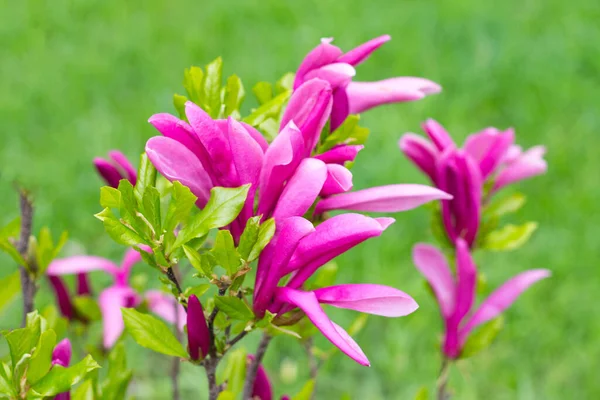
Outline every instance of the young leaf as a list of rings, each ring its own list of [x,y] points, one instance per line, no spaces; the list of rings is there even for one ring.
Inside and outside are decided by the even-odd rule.
[[[120,400],[125,398],[126,390],[133,373],[133,370],[127,368],[125,349],[124,343],[120,342],[110,351],[108,363],[109,365],[108,375],[102,385],[102,389],[103,399],[108,400]]]
[[[286,91],[294,89],[293,88],[293,83],[295,78],[295,74],[291,72],[289,72],[285,74],[277,81],[275,87],[277,95]]]
[[[157,172],[147,155],[143,153],[140,158],[140,164],[138,172],[138,177],[136,182],[135,189],[134,193],[136,197],[138,202],[141,203],[147,188],[151,187],[155,187],[156,182]],[[119,184],[119,191],[121,188]]]
[[[175,229],[178,224],[184,222],[190,215],[194,207],[197,197],[193,195],[189,188],[183,185],[178,181],[174,181],[172,188],[172,195],[165,221],[165,225],[164,229],[167,231],[171,231]]]
[[[300,392],[293,397],[292,400],[309,400],[312,398],[312,394],[314,390],[314,380],[310,379],[312,380],[307,381],[305,385],[303,387]]]
[[[528,222],[519,226],[509,224],[497,230],[490,232],[483,240],[482,247],[489,250],[496,251],[508,251],[517,249],[527,242],[533,233],[537,228],[537,223],[533,222]]]
[[[121,192],[116,188],[108,186],[103,186],[100,190],[100,203],[102,207],[115,208],[117,209],[120,208],[121,198]]]
[[[7,239],[1,237],[0,242],[0,249],[6,253],[19,265],[27,267],[27,263],[21,255],[13,244]]]
[[[32,386],[34,393],[43,396],[53,396],[63,392],[69,391],[72,386],[84,379],[92,371],[101,367],[94,360],[91,355],[88,355],[80,362],[70,367],[66,368],[59,365],[54,365],[48,374],[45,375],[42,379]]]
[[[91,379],[87,379],[80,384],[76,389],[72,391],[70,399],[73,400],[95,400],[94,385],[94,381]],[[107,396],[103,394],[103,399],[107,399]]]
[[[161,216],[161,204],[160,195],[158,191],[155,187],[147,187],[145,191],[143,196],[142,203],[143,214],[148,222],[152,225],[154,231],[158,236],[162,232],[161,225],[162,225]]]
[[[428,400],[429,396],[427,387],[423,386],[417,392],[415,396],[414,400]]]
[[[260,105],[264,104],[273,99],[273,88],[271,83],[267,82],[259,82],[251,89],[256,98],[259,104]]]
[[[358,126],[361,117],[358,115],[349,115],[344,123],[328,136],[319,148],[319,153],[324,152],[340,144],[349,144],[354,145],[363,144],[369,136],[369,129]]]
[[[190,68],[184,70],[184,78],[183,85],[187,93],[190,100],[195,103],[199,105],[203,102],[203,95],[202,91],[204,84],[204,74],[203,70],[199,67],[195,66],[191,66]]]
[[[480,327],[473,333],[469,337],[466,342],[460,355],[460,358],[467,358],[472,356],[489,347],[502,329],[504,325],[504,320],[502,316],[501,316],[487,322]]]
[[[248,117],[244,118],[244,122],[245,122],[253,126],[259,126],[263,122],[269,118],[274,118],[278,119],[280,113],[283,107],[287,102],[292,92],[291,90],[286,90],[286,91],[278,95],[269,101],[263,104],[257,109],[252,112]]]
[[[159,353],[183,358],[187,358],[187,353],[172,332],[172,331],[165,323],[158,319],[147,314],[142,314],[134,309],[126,308],[121,309],[126,329],[138,344]]]
[[[0,362],[0,395],[8,395],[12,398],[16,398],[17,394],[13,385],[12,384],[12,374],[10,368],[7,364]]]
[[[228,275],[233,276],[241,264],[241,258],[235,247],[234,241],[231,233],[227,230],[219,230],[216,236],[215,243],[211,252],[215,259],[216,263],[222,267],[227,271]]]
[[[220,56],[213,61],[205,66],[206,72],[204,82],[203,91],[205,110],[214,118],[218,118],[221,106],[221,101],[220,97],[222,77],[222,60]]]
[[[240,115],[239,111],[240,107],[245,95],[244,88],[240,78],[236,75],[231,75],[233,76],[228,77],[226,85],[224,91],[224,117],[231,116],[239,120]]]
[[[245,302],[237,297],[231,296],[215,296],[215,304],[220,310],[226,314],[232,319],[244,321],[251,321],[254,317],[253,312],[249,309]]]
[[[4,227],[0,228],[0,239],[14,238],[18,237],[20,230],[20,221],[21,221],[20,217],[17,217],[11,221],[6,225]]]
[[[507,214],[513,213],[519,210],[526,202],[526,198],[523,194],[519,193],[515,193],[511,195],[495,201],[486,208],[484,212],[484,217],[494,217],[498,218]]]
[[[27,372],[27,381],[31,384],[33,384],[45,376],[50,369],[52,360],[52,354],[57,341],[56,333],[52,330],[46,330],[40,337],[39,343],[37,345],[35,350],[32,355]]]
[[[225,390],[218,394],[217,400],[235,400],[236,398],[236,397],[232,392],[228,390]]]
[[[21,289],[20,276],[20,272],[17,270],[12,273],[0,279],[0,312],[8,304],[14,299]]]
[[[184,245],[183,248],[186,256],[192,265],[202,276],[211,278],[212,273],[212,265],[208,262],[208,258],[200,255],[197,251],[188,246]]]
[[[248,262],[255,260],[270,241],[275,233],[275,220],[272,218],[259,225],[260,215],[249,219],[241,236],[238,250],[242,258]]]
[[[174,94],[173,99],[173,103],[175,108],[179,115],[180,119],[187,121],[187,118],[185,112],[185,104],[188,100],[188,98],[184,96],[176,94]]]
[[[233,395],[235,399],[242,394],[244,383],[246,376],[247,355],[245,349],[241,348],[231,352],[227,360],[226,372],[224,373],[227,383],[227,388]]]
[[[37,345],[41,334],[41,320],[38,318],[33,321],[31,325],[24,328],[16,329],[9,332],[3,331],[2,333],[8,343],[12,364],[14,368],[25,354],[31,354],[32,349]]]
[[[140,244],[151,244],[139,235],[134,231],[120,222],[113,216],[113,218],[108,218],[104,217],[103,221],[104,227],[106,231],[113,240],[120,244],[128,246],[137,246]],[[106,210],[111,211],[107,207],[101,214],[105,213]],[[96,214],[97,218],[100,214]]]

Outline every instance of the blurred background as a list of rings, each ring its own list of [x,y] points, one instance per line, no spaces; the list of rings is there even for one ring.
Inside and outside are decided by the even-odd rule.
[[[203,65],[221,54],[227,75],[235,73],[242,78],[247,91],[246,111],[255,104],[249,90],[258,80],[274,81],[288,71],[294,71],[304,55],[324,37],[335,36],[335,44],[346,50],[385,32],[394,38],[357,69],[359,81],[403,75],[426,77],[443,85],[443,93],[418,102],[382,107],[364,114],[364,123],[372,134],[354,169],[355,187],[426,181],[401,154],[395,144],[404,131],[420,132],[420,122],[431,116],[444,124],[460,144],[466,135],[487,126],[515,127],[518,142],[525,147],[546,144],[549,173],[516,186],[528,196],[528,203],[512,219],[517,222],[539,221],[540,227],[526,246],[513,252],[480,254],[477,260],[493,288],[524,268],[550,268],[554,276],[527,291],[506,314],[506,326],[491,349],[457,366],[450,377],[458,399],[600,399],[598,372],[600,345],[598,236],[600,232],[598,168],[600,113],[600,4],[597,0],[443,1],[289,1],[272,0],[227,2],[183,1],[54,0],[1,2],[0,24],[0,223],[6,223],[18,213],[14,180],[31,189],[36,202],[35,230],[46,224],[55,232],[69,230],[72,248],[118,260],[124,251],[110,240],[92,214],[99,211],[99,185],[91,160],[115,148],[137,161],[147,138],[157,134],[146,121],[154,112],[173,112],[172,93],[182,93],[183,68],[193,65]],[[339,282],[387,283],[413,295],[421,306],[418,312],[402,319],[371,318],[356,338],[374,365],[367,369],[338,354],[321,370],[317,398],[411,399],[422,384],[433,388],[439,367],[438,336],[442,327],[435,302],[424,289],[422,279],[411,262],[410,249],[417,241],[431,241],[428,210],[422,208],[395,216],[398,221],[379,238],[369,241],[339,259]],[[265,358],[278,394],[298,392],[307,375],[305,352],[292,338],[278,337]],[[130,343],[136,376],[130,392],[138,398],[157,399],[170,397],[167,360]],[[182,374],[183,398],[195,398],[206,390],[203,371],[185,364]],[[13,308],[0,316],[0,328],[18,325],[20,302],[15,301]],[[347,327],[356,315],[350,311],[326,310],[341,325]],[[12,262],[0,254],[0,277],[14,270]],[[39,306],[52,300],[47,293],[37,298]],[[331,345],[319,336],[318,345],[327,349]],[[254,337],[245,344],[252,351]],[[99,289],[103,277],[94,283]]]

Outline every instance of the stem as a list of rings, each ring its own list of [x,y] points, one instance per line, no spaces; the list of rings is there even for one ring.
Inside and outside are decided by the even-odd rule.
[[[319,365],[312,350],[313,343],[313,339],[314,338],[310,337],[304,342],[304,346],[308,356],[310,373],[310,377],[313,382],[313,390],[310,397],[310,400],[314,400],[316,391],[316,385]]]
[[[449,374],[450,366],[450,361],[447,357],[443,357],[442,364],[437,382],[437,400],[450,400],[450,395],[447,390],[447,386]]]
[[[239,341],[245,337],[249,332],[244,330],[245,331],[243,331],[232,339],[232,340],[227,343],[228,348],[233,346]]]
[[[168,278],[175,286],[179,294],[181,294],[183,292],[180,285],[176,275],[173,269],[173,267],[169,267],[166,271],[166,274]]]
[[[256,352],[253,359],[248,367],[246,374],[246,378],[244,384],[242,400],[246,400],[251,399],[252,392],[258,369],[266,352],[268,346],[272,338],[272,337],[265,333],[263,335],[260,341]]]
[[[215,305],[207,321],[208,328],[210,335],[210,345],[209,354],[212,358],[216,358],[216,348],[215,344],[214,325],[214,321],[220,309]],[[218,294],[219,296],[223,296],[226,292],[226,288],[220,288]],[[215,366],[216,369],[216,363]]]
[[[29,247],[29,240],[31,235],[33,214],[33,206],[31,201],[29,200],[25,191],[21,190],[19,192],[21,218],[20,237],[16,247],[18,251],[25,260],[27,260]],[[23,296],[23,313],[22,326],[26,326],[26,315],[34,310],[34,299],[37,288],[29,272],[25,266],[19,266]],[[35,265],[28,265],[32,272],[35,270]]]
[[[172,396],[173,400],[179,400],[180,398],[179,381],[178,377],[180,372],[180,358],[174,357],[171,371],[172,391]],[[180,343],[182,341],[182,337],[177,325],[177,321],[179,320],[179,302],[174,302],[175,319],[174,332],[177,339]]]
[[[209,389],[209,400],[215,400],[218,398],[221,388],[217,385],[216,380],[216,371],[219,360],[220,359],[211,357],[205,359],[204,364],[205,369],[208,381]]]

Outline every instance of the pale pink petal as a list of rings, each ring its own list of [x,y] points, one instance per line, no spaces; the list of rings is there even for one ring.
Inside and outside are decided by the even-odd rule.
[[[144,295],[145,300],[147,301],[149,310],[153,313],[159,316],[169,323],[173,324],[177,323],[178,328],[182,331],[186,323],[186,317],[187,315],[185,310],[181,304],[177,304],[173,296],[158,290],[148,290]],[[175,308],[177,306],[177,312]]]
[[[505,167],[498,175],[494,183],[494,192],[509,184],[535,176],[545,173],[547,170],[547,164],[543,157],[545,150],[544,146],[536,146],[523,153],[512,162]]]
[[[307,55],[301,63],[296,73],[293,87],[295,91],[305,80],[305,75],[312,70],[336,61],[336,59],[342,55],[342,51],[336,46],[330,44],[331,40],[329,39],[322,39],[320,44],[310,52]]]
[[[454,309],[455,299],[455,285],[452,274],[445,257],[442,252],[435,247],[427,244],[418,244],[413,247],[413,261],[416,267],[430,284],[439,304],[442,316],[446,319],[450,317]]]
[[[493,136],[493,141],[490,145],[488,150],[479,162],[482,175],[484,179],[493,173],[504,158],[507,151],[514,143],[514,129],[510,129],[504,132],[500,132]]]
[[[363,145],[339,145],[321,154],[315,155],[314,158],[319,159],[327,164],[338,164],[343,165],[347,162],[351,162],[354,161],[357,155],[364,147]]]
[[[436,163],[439,156],[439,152],[433,144],[421,136],[409,133],[402,136],[398,144],[401,151],[422,171],[430,178],[433,183],[436,179]]]
[[[103,270],[113,275],[119,270],[119,267],[111,261],[98,256],[74,256],[60,259],[56,259],[51,262],[46,272],[49,275],[62,275],[83,273],[98,270]]]
[[[364,61],[376,50],[382,45],[391,39],[391,35],[383,35],[376,38],[372,39],[349,51],[344,54],[338,58],[338,62],[348,63],[348,64],[356,66]]]
[[[352,173],[348,169],[341,165],[337,164],[327,164],[327,177],[321,191],[320,196],[325,197],[346,192],[353,188]]]
[[[308,80],[315,78],[322,79],[330,83],[332,89],[335,89],[339,87],[345,87],[352,79],[356,74],[355,69],[350,65],[346,63],[333,63],[314,69],[305,75],[305,79]]]
[[[348,96],[351,114],[355,114],[363,112],[380,105],[394,103],[412,101],[422,99],[428,95],[437,93],[441,91],[441,87],[435,83],[426,79],[411,77],[398,77],[372,82],[358,82],[354,81],[348,84],[346,91]]]
[[[314,293],[310,292],[304,292],[287,288],[278,288],[277,293],[278,300],[293,304],[302,310],[310,320],[322,333],[329,340],[345,354],[360,364],[366,366],[370,365],[369,361],[360,348],[343,329],[336,325],[334,325],[321,308]]]
[[[125,286],[112,286],[101,292],[99,298],[99,304],[102,315],[103,325],[103,341],[104,347],[108,349],[114,345],[123,332],[124,326],[121,310],[122,307],[127,308],[134,307],[139,301],[137,294],[132,288]]]
[[[409,210],[431,201],[443,199],[451,199],[452,196],[436,188],[423,185],[413,184],[396,184],[377,187],[351,192],[341,194],[320,200],[316,205],[315,213],[318,214],[331,210],[346,210],[366,212],[399,212]]]
[[[328,304],[339,308],[350,309],[365,313],[389,317],[399,317],[407,315],[415,311],[418,307],[417,303],[407,294],[397,289],[388,286],[373,284],[345,284],[318,289],[313,292],[320,303]]]

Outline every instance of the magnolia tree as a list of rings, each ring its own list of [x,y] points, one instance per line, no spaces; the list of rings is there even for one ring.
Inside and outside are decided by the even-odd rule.
[[[0,368],[0,395],[10,398],[124,398],[134,372],[127,368],[122,337],[126,332],[141,346],[172,357],[173,398],[179,398],[178,377],[180,363],[185,361],[204,369],[208,383],[197,388],[211,399],[273,399],[273,390],[262,360],[274,335],[284,335],[303,344],[309,354],[311,378],[294,399],[313,399],[319,368],[334,352],[315,348],[312,337],[320,333],[351,360],[366,367],[372,363],[352,337],[365,321],[361,316],[346,330],[327,317],[325,305],[386,317],[400,317],[416,311],[417,303],[403,291],[377,283],[335,282],[335,257],[384,232],[395,220],[388,215],[432,202],[433,231],[439,245],[417,244],[412,252],[415,265],[424,276],[438,301],[445,327],[437,399],[448,399],[447,376],[452,361],[472,355],[488,346],[503,324],[500,315],[528,286],[550,274],[545,270],[532,270],[516,275],[475,308],[476,287],[482,276],[470,254],[476,250],[506,251],[523,245],[536,228],[536,223],[498,227],[501,217],[523,206],[523,195],[496,196],[504,186],[546,171],[542,146],[524,151],[514,143],[514,132],[488,128],[469,137],[460,149],[440,124],[430,119],[422,126],[430,141],[413,133],[402,136],[400,150],[431,179],[433,185],[397,184],[354,190],[351,168],[370,131],[360,125],[359,114],[382,104],[419,100],[442,89],[424,78],[396,77],[374,82],[355,81],[355,67],[391,38],[382,35],[345,53],[326,38],[302,60],[295,74],[288,74],[275,83],[260,82],[251,89],[259,105],[244,117],[239,110],[245,94],[241,80],[233,74],[223,82],[221,59],[184,71],[185,96],[174,95],[176,114],[158,113],[148,119],[158,134],[147,141],[138,169],[118,150],[93,162],[107,186],[100,188],[101,211],[95,215],[111,238],[126,249],[120,263],[91,254],[56,258],[67,236],[55,243],[46,228],[35,238],[31,232],[33,208],[27,193],[21,193],[21,218],[3,228],[0,243],[21,267],[3,281],[3,304],[22,288],[25,312],[22,328],[4,332],[11,356]],[[95,323],[102,326],[102,344],[85,348],[90,354],[70,367],[71,345],[66,332],[80,340]],[[33,299],[42,280],[48,280],[58,304],[35,311]],[[163,290],[149,290],[132,275],[132,270],[155,270]],[[108,288],[91,287],[89,273],[106,273],[112,281]],[[242,342],[248,335],[261,335],[257,348],[248,354]],[[107,373],[98,374],[95,360],[108,365]],[[384,214],[375,219],[362,212]]]

